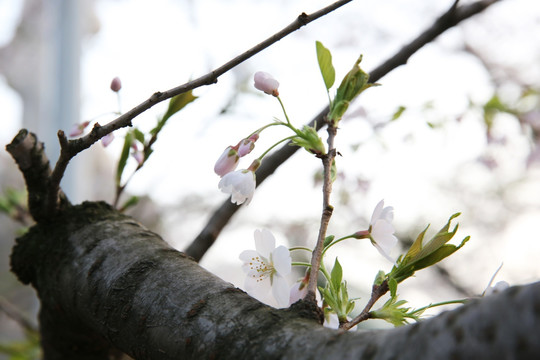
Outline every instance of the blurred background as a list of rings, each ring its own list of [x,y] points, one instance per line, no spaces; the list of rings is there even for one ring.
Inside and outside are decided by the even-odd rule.
[[[433,235],[453,213],[461,212],[456,243],[469,234],[472,238],[464,248],[436,268],[422,271],[402,284],[398,292],[416,308],[439,301],[482,294],[497,267],[505,263],[496,278],[514,285],[537,281],[540,276],[537,260],[540,253],[540,56],[540,4],[535,0],[505,0],[450,30],[415,54],[408,62],[380,80],[381,86],[367,90],[350,108],[336,139],[339,172],[332,198],[335,209],[329,232],[339,237],[367,228],[372,210],[381,198],[396,210],[394,223],[402,249],[429,224]],[[7,145],[21,127],[37,133],[54,164],[60,152],[55,132],[85,121],[105,123],[115,118],[114,111],[126,111],[147,99],[154,91],[164,91],[209,72],[283,28],[303,12],[310,13],[328,5],[330,1],[168,0],[145,1],[107,0],[0,0],[0,142]],[[151,158],[129,183],[126,192],[142,198],[130,213],[181,251],[188,246],[226,196],[218,190],[213,165],[226,146],[233,145],[259,127],[283,116],[277,100],[253,89],[253,74],[260,70],[271,73],[280,83],[280,94],[292,122],[299,127],[313,118],[328,102],[315,54],[315,40],[321,41],[332,52],[337,84],[362,53],[362,68],[369,72],[409,42],[451,6],[452,1],[392,0],[383,4],[357,0],[296,32],[220,77],[217,84],[194,90],[199,98],[172,118],[160,136]],[[244,278],[237,255],[243,250],[254,248],[253,230],[264,227],[270,229],[284,246],[314,246],[321,210],[320,161],[300,150],[257,190],[252,203],[239,210],[200,264],[240,288]],[[73,160],[61,185],[74,204],[86,200],[113,201],[116,165],[123,143],[123,129],[106,149],[98,143]],[[338,256],[353,297],[367,298],[377,270],[389,271],[391,266],[368,242],[350,241],[330,252],[327,261],[330,266]],[[9,253],[22,224],[0,213],[0,295],[16,306],[35,324],[38,303],[31,288],[22,286],[9,271]],[[17,197],[24,187],[21,174],[5,151],[0,152],[0,189],[3,199]],[[24,339],[20,324],[0,312],[0,345]],[[247,167],[251,160],[288,133],[274,128],[264,131],[252,155],[239,167]],[[160,103],[134,120],[134,126],[147,133],[167,108]],[[123,81],[119,97],[108,86],[116,75]],[[135,168],[135,159],[128,160],[127,174]],[[304,272],[299,270],[291,279],[291,283]]]

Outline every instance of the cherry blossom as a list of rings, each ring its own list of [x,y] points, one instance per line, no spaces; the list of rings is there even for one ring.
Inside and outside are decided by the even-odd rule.
[[[250,203],[253,197],[256,185],[255,176],[255,172],[245,169],[243,170],[239,170],[227,173],[221,179],[218,186],[221,191],[225,193],[231,194],[231,202],[232,202],[238,205],[245,203],[247,205]]]
[[[392,248],[396,245],[398,240],[394,235],[395,230],[392,224],[393,216],[393,207],[384,207],[384,200],[381,200],[375,208],[371,218],[369,231],[370,237],[372,243],[380,253],[382,255],[390,261],[392,262],[396,261],[390,257],[389,254]]]
[[[288,249],[284,246],[275,247],[275,237],[268,229],[256,230],[254,234],[255,242],[255,250],[245,250],[238,256],[243,262],[242,268],[246,274],[245,287],[246,291],[252,296],[261,300],[268,296],[270,292],[277,303],[278,307],[288,307],[290,290],[288,282],[286,278],[291,272],[291,258]]]
[[[276,97],[279,96],[278,88],[280,83],[276,80],[269,74],[265,72],[260,71],[255,73],[254,78],[254,84],[255,88],[264,92],[267,94],[272,95]]]

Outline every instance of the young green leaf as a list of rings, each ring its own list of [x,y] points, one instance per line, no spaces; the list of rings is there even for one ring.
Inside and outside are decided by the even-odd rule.
[[[334,266],[331,273],[331,281],[333,288],[336,292],[340,289],[342,278],[342,268],[337,258],[335,260]]]
[[[395,120],[399,119],[406,109],[407,108],[403,106],[399,106],[397,110],[396,110],[392,116],[392,117],[391,121],[395,121]]]
[[[329,90],[333,85],[335,81],[335,70],[332,63],[332,56],[330,51],[320,42],[316,40],[316,46],[317,58],[320,70],[327,90]]]
[[[166,112],[163,116],[158,122],[155,128],[150,131],[150,135],[155,135],[159,133],[170,117],[182,109],[187,105],[197,99],[197,96],[193,96],[192,90],[177,95],[170,99],[168,108]]]
[[[133,132],[128,132],[125,137],[124,144],[119,161],[118,162],[116,176],[116,186],[120,186],[122,175],[128,159],[130,153],[130,149],[133,142],[134,137],[132,133]]]

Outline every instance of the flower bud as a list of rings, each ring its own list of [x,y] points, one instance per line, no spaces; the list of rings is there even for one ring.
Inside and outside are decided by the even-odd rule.
[[[269,74],[265,72],[260,71],[255,73],[254,78],[254,84],[255,88],[264,92],[267,94],[272,95],[276,97],[279,96],[278,88],[280,83],[276,80]]]
[[[222,177],[228,173],[234,171],[238,164],[239,159],[239,155],[236,147],[228,146],[217,161],[214,167],[215,173],[221,177]]]
[[[254,149],[255,145],[254,143],[258,140],[259,136],[258,134],[253,134],[248,138],[241,140],[239,144],[237,145],[238,149],[238,154],[241,158],[242,157],[248,154]]]
[[[119,77],[115,77],[111,82],[110,87],[111,90],[115,92],[119,92],[122,87],[121,81]]]

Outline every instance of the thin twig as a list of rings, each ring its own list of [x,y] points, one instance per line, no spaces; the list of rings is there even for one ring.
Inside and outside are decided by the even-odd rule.
[[[50,199],[55,200],[58,196],[60,182],[70,160],[79,153],[88,148],[100,139],[110,133],[118,129],[130,126],[134,118],[155,105],[163,101],[196,88],[207,85],[215,84],[220,76],[298,29],[352,1],[353,0],[340,0],[309,15],[304,13],[300,14],[293,22],[281,30],[257,45],[212,71],[194,80],[164,92],[156,92],[145,101],[125,113],[109,123],[103,126],[96,124],[90,133],[78,139],[67,141],[62,130],[58,132],[61,146],[61,153],[58,161],[52,173],[50,185]],[[50,211],[55,212],[56,201],[52,201]]]
[[[470,4],[452,8],[436,19],[434,23],[416,38],[402,48],[396,53],[370,72],[370,82],[374,83],[396,68],[406,63],[411,56],[425,45],[431,42],[442,33],[470,17],[481,12],[488,7],[501,0],[483,0]],[[188,255],[199,261],[213,244],[225,226],[236,212],[240,206],[232,204],[229,200],[225,200],[220,207],[215,210],[202,230],[185,251]],[[292,156],[298,149],[287,142],[283,147],[266,157],[256,173],[257,187],[282,164]],[[308,124],[308,126],[315,126],[318,131],[323,127],[325,117],[329,110],[327,105]]]
[[[311,274],[314,276],[310,276],[307,287],[307,293],[304,300],[315,302],[316,300],[317,282],[319,270],[322,259],[322,254],[326,235],[331,216],[333,212],[333,208],[330,202],[330,198],[332,190],[332,167],[336,154],[336,150],[334,146],[335,137],[337,133],[337,129],[335,125],[331,123],[327,127],[328,137],[327,141],[328,145],[328,153],[322,157],[324,178],[323,183],[323,208],[317,242],[312,254],[311,263]]]
[[[368,302],[365,306],[361,313],[352,320],[348,322],[341,324],[340,328],[344,330],[348,330],[352,328],[361,322],[366,320],[370,318],[370,310],[379,299],[388,292],[389,289],[387,279],[380,285],[373,285],[372,292],[371,296]]]

